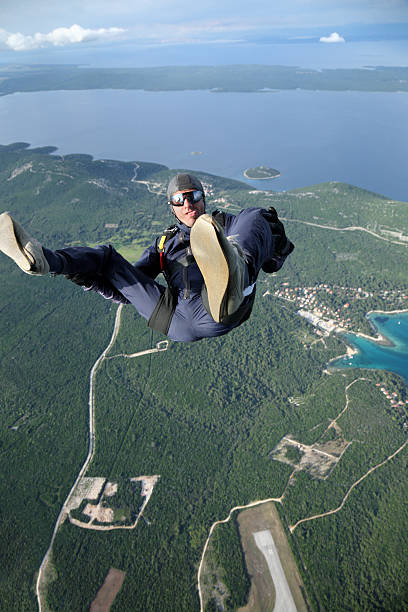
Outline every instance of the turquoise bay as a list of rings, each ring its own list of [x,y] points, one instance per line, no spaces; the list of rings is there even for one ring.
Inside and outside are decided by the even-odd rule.
[[[351,333],[344,334],[345,341],[353,348],[357,350],[355,354],[342,356],[330,363],[330,368],[359,368],[388,370],[398,374],[408,383],[408,312],[389,313],[381,312],[375,312],[368,315],[369,320],[377,332],[384,338],[385,342],[374,341],[364,336]]]

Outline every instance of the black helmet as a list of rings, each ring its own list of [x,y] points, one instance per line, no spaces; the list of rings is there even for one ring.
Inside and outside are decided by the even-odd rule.
[[[172,195],[177,192],[180,191],[198,190],[202,192],[204,197],[204,190],[203,186],[201,182],[198,178],[193,175],[189,174],[178,174],[170,180],[167,191],[167,195],[169,203]]]

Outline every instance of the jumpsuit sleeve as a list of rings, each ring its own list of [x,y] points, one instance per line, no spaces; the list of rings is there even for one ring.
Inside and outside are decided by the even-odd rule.
[[[98,293],[106,299],[111,300],[116,303],[129,304],[129,300],[125,297],[101,274],[92,275],[70,274],[66,275],[66,278],[83,287],[83,291],[93,291]],[[161,272],[160,265],[160,257],[154,244],[147,248],[134,266],[148,276],[153,279]]]

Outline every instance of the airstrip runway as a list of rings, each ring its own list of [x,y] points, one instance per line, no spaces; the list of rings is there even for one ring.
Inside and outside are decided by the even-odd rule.
[[[270,573],[273,579],[276,595],[274,612],[298,612],[288,584],[273,538],[271,534],[270,530],[263,530],[253,534],[257,546],[262,552],[266,559]]]

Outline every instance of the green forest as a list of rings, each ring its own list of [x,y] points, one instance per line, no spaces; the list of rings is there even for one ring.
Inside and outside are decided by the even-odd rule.
[[[188,344],[170,342],[167,350],[132,359],[105,359],[96,376],[96,454],[86,476],[102,477],[125,485],[115,507],[127,504],[133,514],[141,498],[137,486],[135,507],[131,506],[129,478],[145,475],[161,475],[136,530],[96,531],[79,528],[66,520],[58,532],[52,552],[53,578],[46,591],[50,611],[88,610],[111,566],[127,574],[111,609],[119,611],[198,611],[197,569],[211,525],[227,516],[234,506],[285,494],[279,510],[314,611],[408,610],[407,570],[408,514],[405,493],[408,484],[407,447],[355,486],[340,512],[294,526],[300,520],[338,508],[352,485],[373,467],[383,462],[406,441],[407,410],[393,411],[376,384],[380,383],[405,398],[406,386],[395,374],[374,370],[345,370],[326,374],[329,360],[346,352],[341,337],[333,334],[320,341],[312,326],[296,314],[296,305],[274,295],[280,286],[360,288],[370,297],[350,302],[352,328],[372,331],[364,317],[369,309],[396,307],[405,288],[408,251],[405,244],[384,240],[394,229],[408,235],[408,206],[349,185],[328,183],[286,193],[254,192],[247,184],[197,172],[206,187],[208,209],[215,208],[213,201],[222,197],[230,213],[249,206],[275,206],[296,249],[278,275],[261,275],[252,319],[226,336]],[[0,433],[2,566],[0,572],[0,600],[2,610],[37,610],[35,587],[38,569],[47,550],[58,515],[88,453],[88,402],[90,370],[111,339],[117,306],[59,277],[29,277],[4,256],[0,257]],[[110,243],[133,261],[172,220],[164,190],[174,171],[154,163],[95,160],[89,155],[59,155],[53,147],[30,149],[26,142],[0,147],[0,195],[3,210],[9,210],[33,236],[49,248]],[[322,443],[334,436],[327,425],[348,406],[337,422],[342,439],[351,443],[326,480],[300,469],[288,487],[292,466],[272,459],[271,452],[287,434],[304,444]],[[229,591],[228,609],[237,609],[247,598],[249,584],[235,523],[214,532],[214,548]],[[129,354],[152,348],[165,337],[150,330],[130,305],[124,308],[119,334],[110,354]],[[327,305],[338,306],[339,293],[321,293]],[[352,225],[369,231],[340,231]]]

